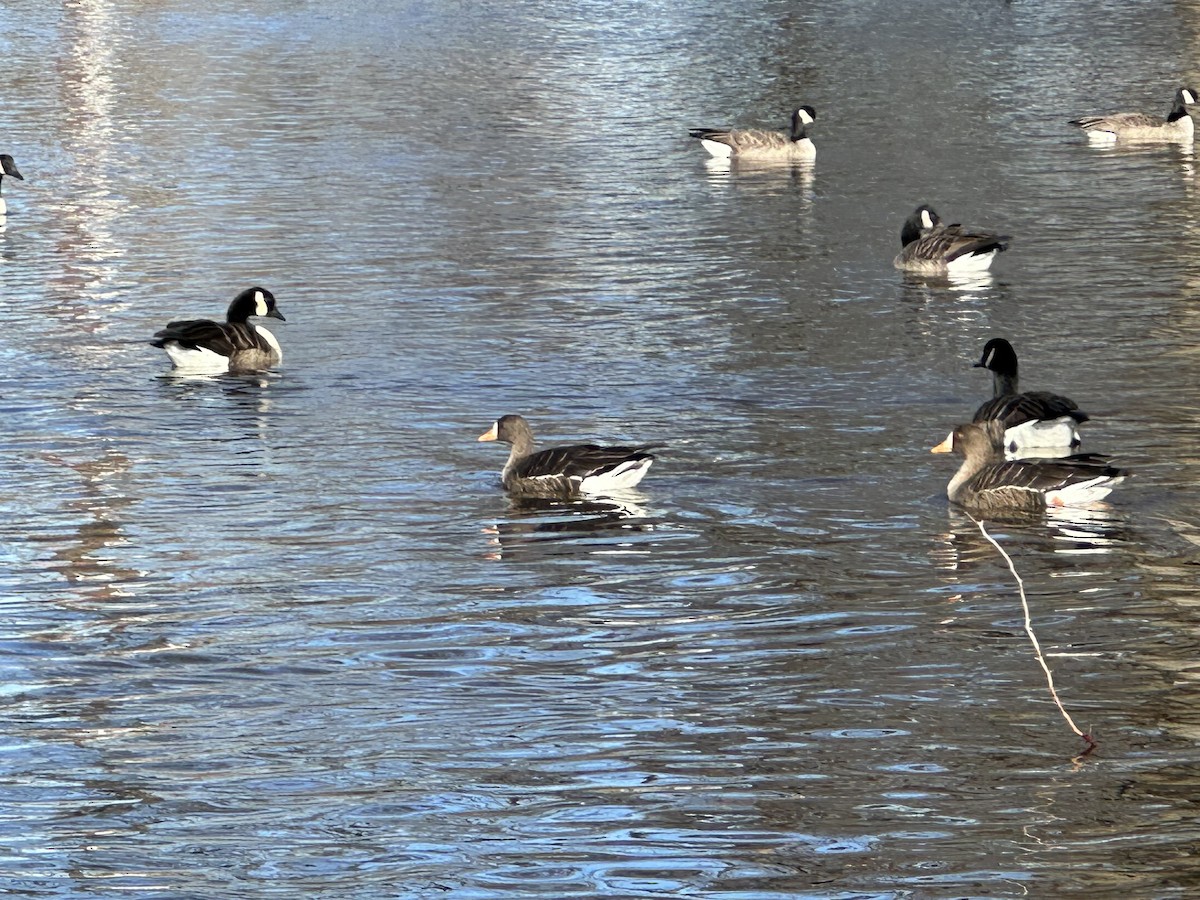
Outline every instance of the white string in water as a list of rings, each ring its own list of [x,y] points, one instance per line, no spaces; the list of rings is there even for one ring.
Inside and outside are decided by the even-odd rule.
[[[1089,749],[1095,745],[1095,740],[1089,735],[1078,728],[1062,703],[1055,689],[1051,671],[1045,660],[1039,643],[1033,630],[1030,611],[1022,579],[1016,569],[1012,559],[1004,549],[986,530],[982,521],[968,515],[978,526],[981,533],[997,550],[1006,562],[1010,571],[1016,580],[1024,616],[1024,628],[1034,648],[1037,659],[1045,674],[1049,691],[1060,712],[1073,732],[1089,744]]]

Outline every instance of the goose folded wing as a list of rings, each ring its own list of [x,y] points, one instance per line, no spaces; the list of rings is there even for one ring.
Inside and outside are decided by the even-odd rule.
[[[929,242],[930,250],[950,262],[965,255],[975,255],[1006,250],[1011,237],[987,233],[973,233],[964,231],[961,225],[955,224],[932,230],[920,239],[922,244]]]
[[[1039,391],[997,397],[983,403],[976,412],[973,421],[980,422],[999,420],[1008,428],[1030,421],[1052,420],[1068,416],[1078,423],[1088,421],[1089,416],[1078,408],[1076,404],[1068,398],[1048,392]]]
[[[1154,128],[1161,127],[1164,123],[1163,118],[1143,113],[1122,113],[1105,116],[1086,117],[1074,120],[1070,123],[1086,129],[1138,128]]]
[[[189,349],[195,349],[201,347],[222,355],[230,355],[238,349],[236,337],[226,325],[210,320],[181,320],[168,323],[166,327],[156,333],[154,345],[161,347],[168,342],[176,342]]]
[[[1062,489],[1071,485],[1099,478],[1114,478],[1127,473],[1123,470],[1109,464],[1108,457],[1101,454],[1076,454],[1058,459],[1033,459],[1007,462],[989,467],[981,472],[973,486],[979,491],[1008,491],[1017,490],[1041,493]]]
[[[648,457],[647,447],[605,447],[587,444],[553,448],[535,453],[521,461],[512,473],[520,478],[535,478],[553,476],[581,479],[608,471],[628,461]]]

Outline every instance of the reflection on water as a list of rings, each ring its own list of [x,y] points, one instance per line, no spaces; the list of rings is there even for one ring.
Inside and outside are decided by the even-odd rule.
[[[1032,541],[1045,553],[1073,556],[1104,555],[1129,546],[1136,536],[1131,534],[1127,515],[1108,503],[1100,502],[1089,508],[1069,507],[1050,509],[1040,514],[1015,515],[998,519],[988,518],[983,520],[984,526],[995,538],[1000,530],[1015,535],[1024,543]],[[977,521],[958,509],[950,507],[948,532],[936,536],[930,551],[930,557],[939,569],[961,573],[997,558],[995,549],[982,534]],[[1101,560],[1095,572],[1100,575],[1107,571]],[[1084,571],[1071,567],[1077,574]]]
[[[741,188],[761,186],[765,189],[775,189],[786,186],[793,191],[796,199],[812,202],[812,192],[816,169],[814,161],[768,160],[744,160],[710,157],[703,161],[708,181],[715,186],[736,181]]]
[[[653,532],[662,519],[653,517],[645,505],[649,499],[639,491],[630,490],[614,497],[593,497],[571,500],[558,500],[530,497],[510,498],[512,518],[483,528],[492,549],[486,554],[488,559],[527,560],[534,556],[544,557],[558,553],[628,553],[647,552],[639,549],[639,536]]]

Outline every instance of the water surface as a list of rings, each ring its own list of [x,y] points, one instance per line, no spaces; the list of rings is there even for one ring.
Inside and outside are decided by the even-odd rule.
[[[0,243],[4,466],[0,479],[5,746],[0,756],[0,884],[14,896],[892,897],[1191,896],[1197,882],[1196,569],[1200,339],[1196,160],[1182,149],[1096,150],[1064,124],[1074,115],[1125,108],[1165,112],[1177,85],[1196,82],[1197,10],[1192,3],[978,4],[951,16],[941,4],[540,4],[73,1],[58,8],[23,1],[0,10],[0,43],[9,67],[4,140],[27,180],[3,185],[10,212]],[[989,394],[989,378],[969,366],[993,335],[1016,344],[1026,385],[1071,395],[1090,414],[1085,445],[1137,470],[1099,518],[991,526],[1024,577],[1036,627],[1067,708],[1101,743],[1087,758],[1050,701],[1026,637],[1012,574],[973,524],[943,500],[953,464],[926,451]],[[502,451],[473,439],[503,412],[525,413],[543,439],[668,443],[639,494],[620,503],[514,504],[497,487]],[[260,282],[279,297],[284,365],[265,376],[175,380],[145,339],[170,318],[219,315],[238,290]],[[903,217],[924,200],[949,220],[992,226],[1017,236],[989,279],[961,286],[907,281],[890,267]],[[784,125],[798,102],[818,108],[814,168],[713,170],[685,132],[696,125]]]

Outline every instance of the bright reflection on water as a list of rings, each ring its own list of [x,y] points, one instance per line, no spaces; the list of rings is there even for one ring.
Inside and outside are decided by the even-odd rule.
[[[1196,82],[1196,4],[979,4],[960,17],[935,4],[512,4],[71,0],[4,6],[5,144],[27,180],[4,186],[10,212],[0,242],[3,344],[0,628],[7,741],[0,756],[1,885],[14,895],[180,897],[932,897],[1189,896],[1195,883],[1196,714],[1200,266],[1195,159],[1181,148],[1092,148],[1065,120],[1091,112],[1160,108],[1177,85]],[[988,525],[1023,575],[1035,626],[1067,708],[1101,743],[1086,759],[1044,692],[1009,572],[974,524],[943,500],[952,468],[926,452],[991,392],[972,363],[993,335],[1017,345],[1025,386],[1071,395],[1089,412],[1084,449],[1114,454],[1135,473],[1096,514]],[[636,495],[574,503],[514,503],[497,488],[500,458],[473,437],[504,412],[529,415],[546,444],[586,440],[667,444]],[[171,318],[221,315],[239,289],[261,282],[279,297],[284,366],[260,377],[174,378],[146,339]],[[966,284],[908,279],[891,268],[904,215],[924,200],[953,218],[1015,235],[990,274]],[[800,101],[819,109],[814,166],[712,166],[686,130],[705,123],[773,127]]]

